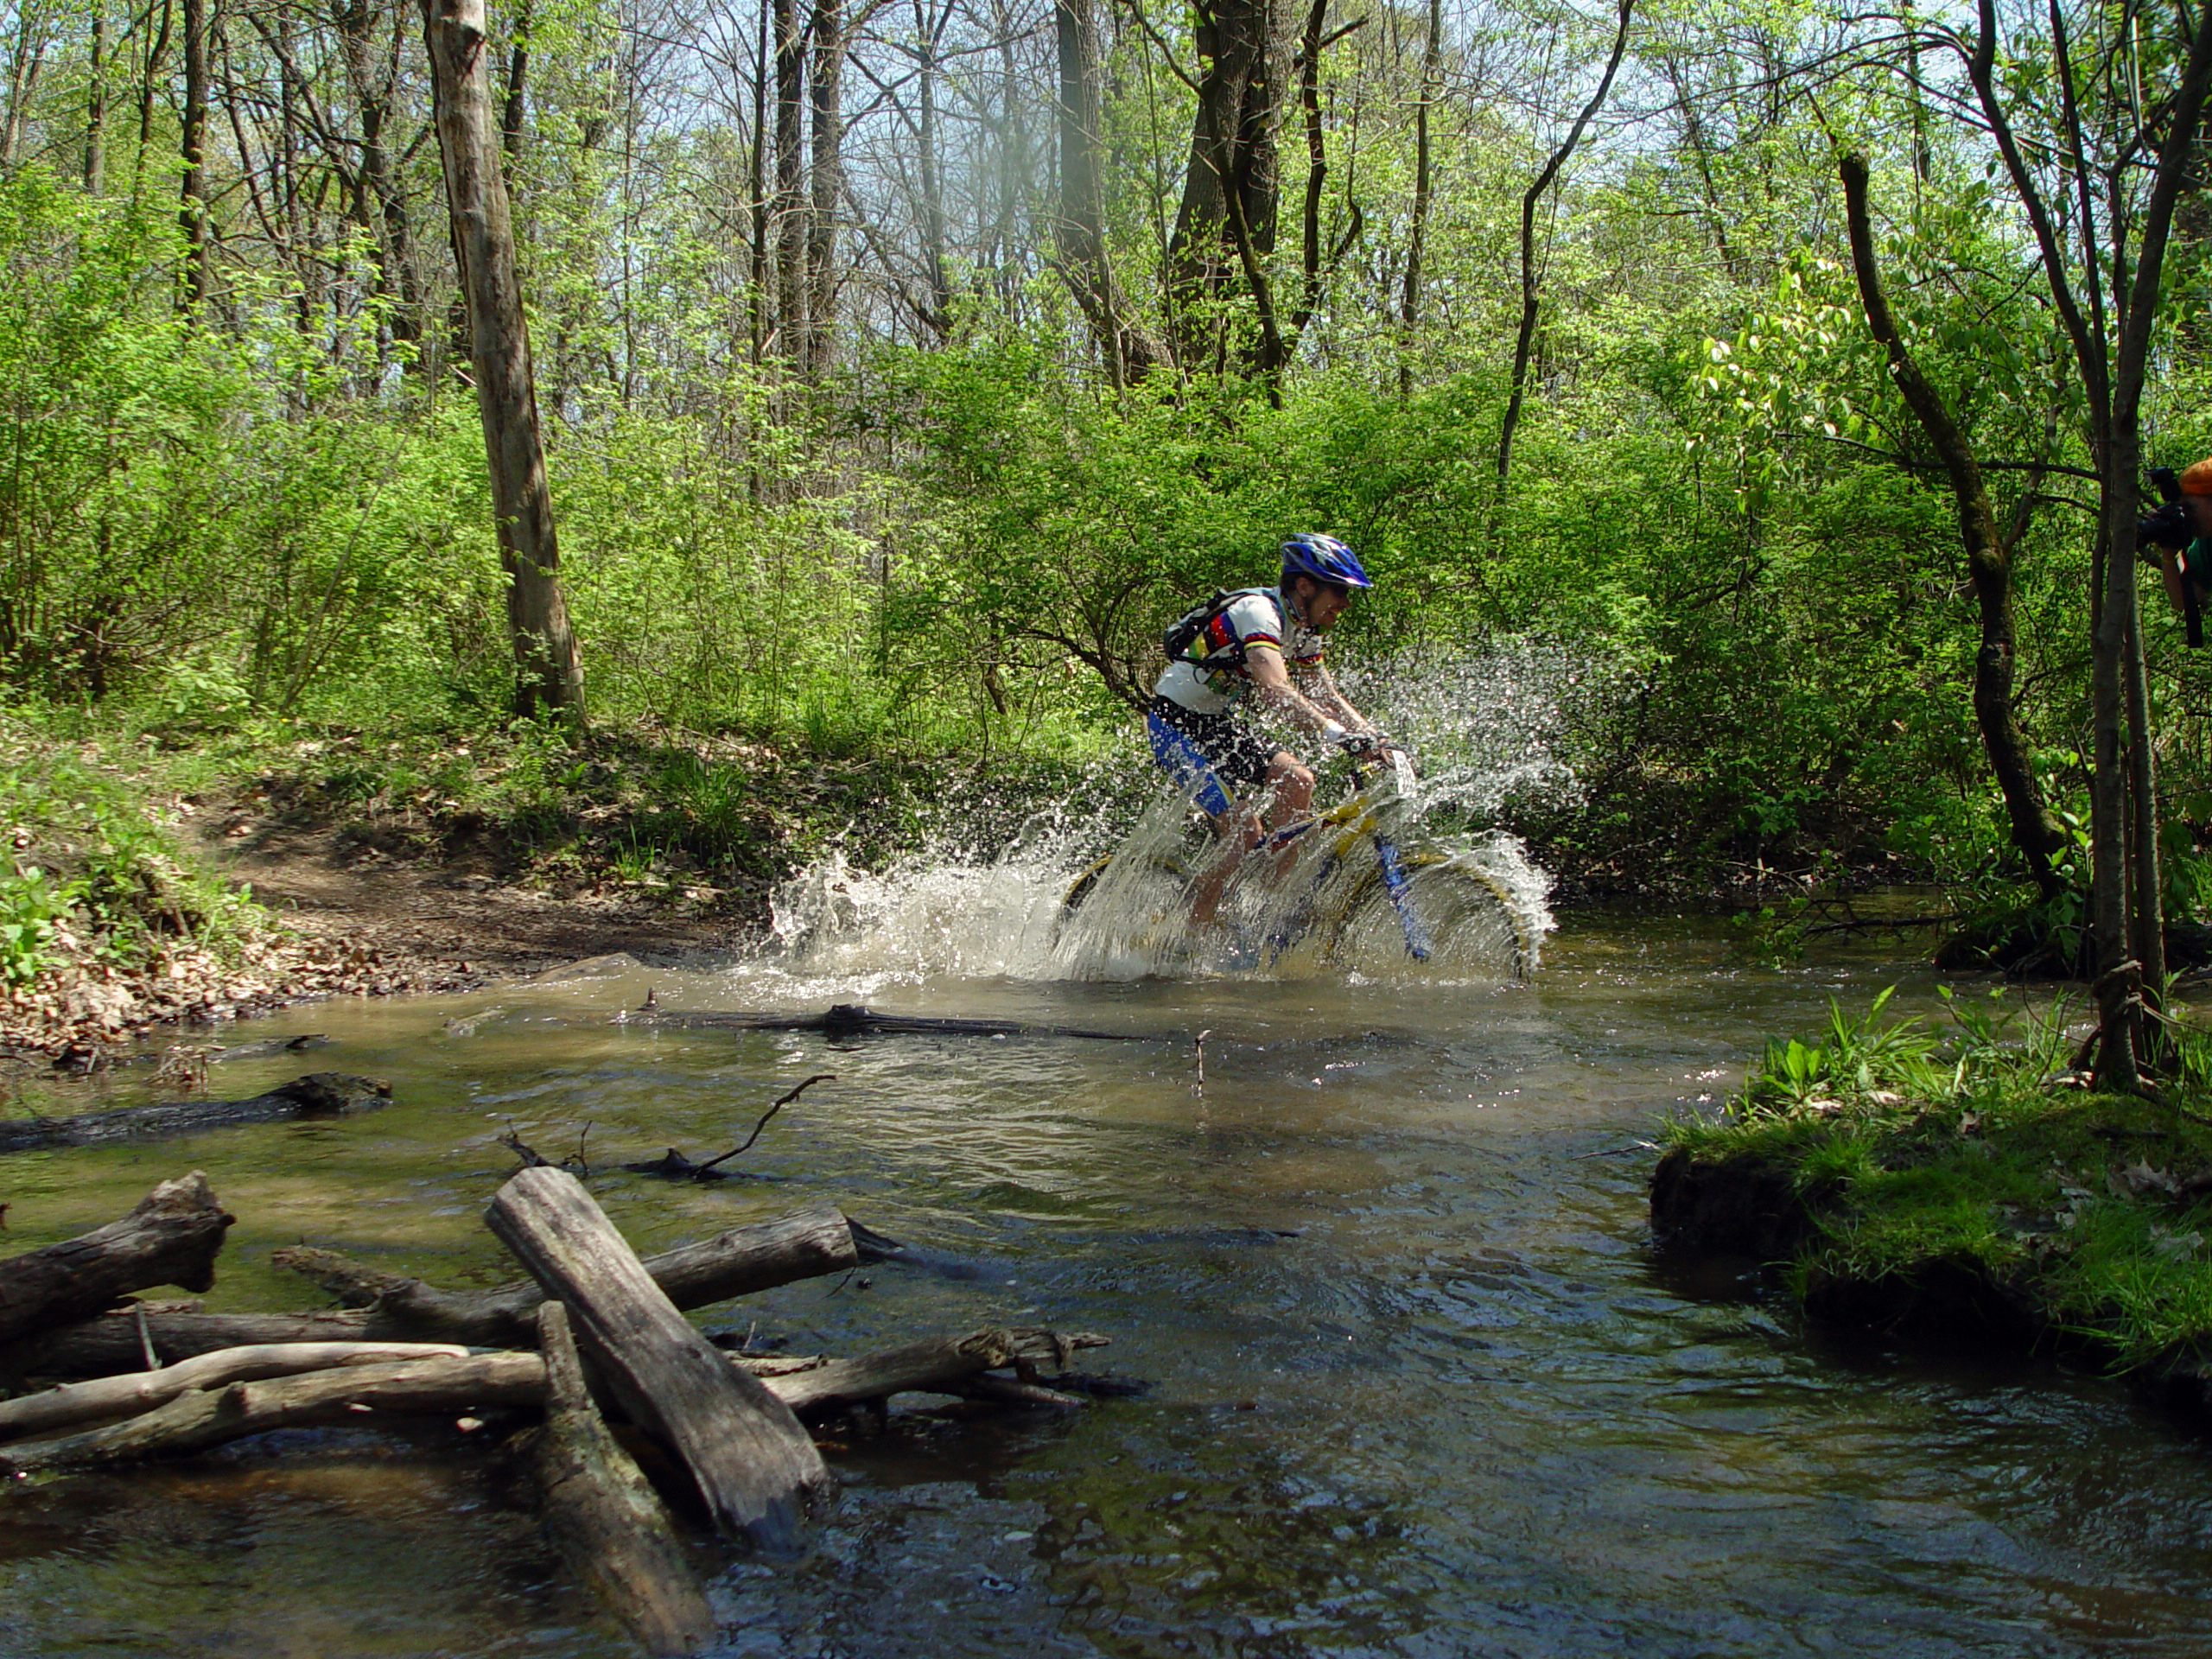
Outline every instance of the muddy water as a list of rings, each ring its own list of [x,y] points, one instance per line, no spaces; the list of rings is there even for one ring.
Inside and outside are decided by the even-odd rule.
[[[309,1299],[265,1265],[272,1247],[305,1239],[459,1284],[508,1276],[476,1216],[512,1163],[499,1133],[599,1162],[733,1145],[766,1101],[810,1071],[837,1074],[775,1122],[728,1185],[677,1190],[616,1173],[591,1184],[631,1238],[651,1249],[817,1198],[942,1255],[941,1266],[786,1287],[732,1313],[804,1352],[1011,1320],[1111,1333],[1110,1368],[1156,1386],[1064,1421],[917,1430],[836,1457],[844,1494],[813,1555],[796,1566],[718,1567],[732,1654],[887,1655],[2201,1654],[2212,1641],[2212,1453],[2110,1383],[2054,1368],[1833,1346],[1723,1283],[1686,1283],[1649,1259],[1642,1214],[1647,1138],[1662,1115],[1726,1090],[1764,1030],[1810,1026],[1833,990],[1858,1001],[1905,971],[1872,959],[1778,971],[1743,966],[1707,924],[1568,916],[1533,987],[1240,982],[1055,984],[939,974],[807,979],[763,969],[598,974],[459,1000],[297,1009],[251,1033],[329,1032],[313,1065],[388,1077],[396,1103],[357,1121],[211,1133],[183,1145],[20,1156],[0,1167],[15,1249],[106,1219],[162,1176],[200,1166],[238,1218],[213,1306],[295,1306]],[[496,1461],[433,1426],[413,1438],[302,1432],[154,1471],[18,1491],[0,1499],[0,1650],[11,1655],[607,1655],[625,1649],[559,1579]],[[1027,1018],[1129,1032],[1128,1041],[877,1039],[626,1029],[609,1020],[653,985],[664,1006],[813,1007],[861,995],[881,1007]],[[245,1062],[216,1074],[241,1094],[303,1066]],[[1186,1038],[1210,1027],[1205,1091],[1193,1090]]]

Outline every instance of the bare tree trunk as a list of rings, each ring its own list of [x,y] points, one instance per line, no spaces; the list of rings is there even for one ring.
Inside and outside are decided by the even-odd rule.
[[[738,1370],[680,1314],[575,1176],[548,1166],[521,1169],[502,1186],[486,1211],[486,1224],[553,1299],[562,1300],[600,1382],[636,1424],[658,1438],[690,1474],[721,1531],[773,1549],[797,1543],[804,1521],[827,1497],[832,1482],[821,1456],[788,1405],[751,1376]]]
[[[207,210],[204,161],[205,130],[207,113],[207,0],[182,0],[185,89],[181,124],[181,148],[184,168],[181,186],[180,226],[186,241],[187,264],[181,295],[185,308],[195,308],[206,297],[208,287]]]
[[[517,10],[508,60],[500,125],[502,154],[505,163],[511,166],[518,158],[525,125],[531,10],[526,1]]]
[[[86,194],[96,197],[105,194],[105,131],[107,104],[107,22],[104,0],[96,0],[92,25],[83,174]]]
[[[538,1327],[546,1380],[546,1420],[532,1460],[546,1529],[571,1569],[649,1655],[686,1655],[712,1641],[716,1627],[713,1612],[664,1505],[637,1465],[606,1426],[586,1387],[582,1362],[562,1303],[548,1300],[538,1311]]]
[[[378,295],[387,302],[383,333],[391,344],[410,347],[420,340],[422,331],[420,302],[413,279],[410,226],[388,137],[397,85],[400,29],[395,18],[390,47],[380,54],[372,32],[383,12],[366,0],[351,0],[333,12],[348,81],[359,112],[359,221],[372,235]]]
[[[148,47],[140,84],[137,144],[134,162],[133,201],[137,201],[146,154],[151,146],[153,115],[159,79],[172,36],[174,16],[172,0],[161,0],[161,16],[158,32]]]
[[[751,288],[749,298],[750,361],[756,368],[762,361],[766,342],[766,311],[770,272],[770,204],[766,184],[766,101],[769,10],[764,3],[760,10],[753,84],[753,129],[750,155]],[[758,495],[759,473],[753,473],[755,499]]]
[[[507,611],[518,675],[515,709],[526,716],[553,711],[580,726],[583,715],[580,664],[559,578],[559,560],[506,197],[493,130],[483,0],[423,0],[426,37],[434,73],[437,128],[469,331],[498,531],[509,583]]]
[[[930,285],[931,314],[928,320],[941,339],[949,336],[951,327],[951,296],[945,257],[945,230],[936,104],[938,44],[950,7],[933,19],[928,18],[922,0],[916,0],[915,10],[922,41],[922,55],[918,73],[918,163],[921,184],[925,264]]]
[[[816,0],[812,26],[814,49],[810,89],[812,143],[807,267],[810,284],[804,370],[810,381],[821,378],[835,353],[836,304],[839,281],[837,268],[837,221],[842,192],[841,89],[846,44],[841,0]]]
[[[1853,263],[1870,332],[1887,349],[1891,374],[1948,474],[1980,613],[1982,638],[1975,664],[1973,702],[1984,744],[2006,804],[2012,839],[2042,895],[2053,898],[2062,887],[2050,860],[2063,842],[2063,829],[2043,800],[2012,704],[2016,650],[2010,551],[1999,533],[1980,465],[1939,393],[1924,378],[1896,327],[1884,293],[1873,245],[1868,206],[1868,170],[1866,157],[1852,153],[1840,161]]]
[[[1366,18],[1358,19],[1325,36],[1323,31],[1329,0],[1312,0],[1299,52],[1300,100],[1303,114],[1308,163],[1302,216],[1302,296],[1291,321],[1291,334],[1300,336],[1319,308],[1328,278],[1363,230],[1363,215],[1357,201],[1350,202],[1349,223],[1334,248],[1325,252],[1321,226],[1321,205],[1328,172],[1325,133],[1319,93],[1319,59],[1329,42],[1365,25]]]
[[[1441,61],[1441,0],[1430,0],[1422,63],[1420,99],[1416,111],[1416,176],[1402,297],[1402,320],[1405,335],[1400,363],[1400,395],[1409,392],[1412,370],[1408,353],[1420,319],[1421,266],[1433,193],[1430,118]]]
[[[1535,213],[1541,200],[1580,142],[1581,136],[1604,104],[1624,55],[1635,0],[1619,0],[1616,40],[1598,88],[1579,114],[1568,133],[1522,200],[1520,257],[1522,308],[1510,378],[1509,401],[1501,428],[1497,467],[1498,497],[1502,505],[1509,479],[1513,443],[1522,411],[1539,308],[1539,275],[1535,254]]]
[[[804,90],[804,42],[795,0],[773,0],[777,98],[776,143],[777,184],[773,217],[777,248],[775,342],[782,354],[796,361],[803,352],[805,297],[805,222],[803,191]]]
[[[1231,259],[1242,269],[1265,259],[1274,251],[1279,171],[1274,133],[1290,57],[1281,0],[1227,0],[1198,16],[1196,43],[1201,70],[1185,186],[1169,249],[1169,289],[1185,362],[1201,359],[1212,332],[1203,318],[1204,307],[1225,293]]]
[[[1092,327],[1112,385],[1118,390],[1147,374],[1157,353],[1127,317],[1114,277],[1104,229],[1103,198],[1098,156],[1102,98],[1100,52],[1091,0],[1055,0],[1053,10],[1059,83],[1058,111],[1059,208],[1057,227],[1060,273]]]

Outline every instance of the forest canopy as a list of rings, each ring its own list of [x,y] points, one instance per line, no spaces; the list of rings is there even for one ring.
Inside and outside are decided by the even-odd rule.
[[[1238,0],[1176,9],[1130,0],[518,0],[490,10],[492,73],[568,593],[592,720],[850,748],[1071,754],[1123,729],[1154,671],[1160,626],[1214,585],[1264,579],[1287,531],[1342,535],[1378,579],[1340,633],[1339,661],[1494,686],[1497,662],[1562,662],[1552,733],[1579,785],[1503,809],[1589,887],[1708,883],[1774,866],[1961,880],[2019,868],[1973,703],[1984,628],[1950,482],[1866,320],[1838,165],[1866,156],[1872,247],[1902,340],[1983,466],[2008,565],[2021,750],[2069,857],[2090,815],[2093,579],[2101,531],[2094,412],[2037,233],[1988,111],[2007,111],[2073,268],[2121,295],[2192,44],[2182,20],[2126,4],[1944,10]],[[10,404],[0,487],[0,672],[16,701],[194,721],[468,728],[505,720],[513,671],[418,10],[261,0],[20,0],[1,11],[0,385]],[[2212,448],[2200,336],[2212,211],[2195,167],[2182,168],[2147,345],[2142,464],[2184,466]],[[2199,830],[2212,830],[2203,667],[2154,593],[2143,632],[2171,906],[2195,907]]]

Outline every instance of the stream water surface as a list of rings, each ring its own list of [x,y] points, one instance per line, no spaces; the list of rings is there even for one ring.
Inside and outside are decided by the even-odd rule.
[[[714,1566],[734,1655],[1402,1656],[2204,1653],[2212,1644],[2212,1456],[2185,1431],[2100,1377],[2016,1359],[1933,1358],[1824,1342],[1733,1281],[1691,1282],[1652,1257],[1643,1212],[1650,1136],[1662,1116],[1724,1095],[1764,1032],[1801,1029],[1901,978],[1900,1004],[1934,999],[1910,969],[1872,958],[1784,969],[1746,967],[1709,921],[1569,914],[1532,985],[1217,978],[1085,984],[879,959],[650,971],[620,963],[462,998],[300,1007],[243,1033],[328,1033],[311,1065],[388,1077],[391,1107],[335,1122],[237,1128],[165,1144],[13,1157],[0,1170],[14,1249],[108,1220],[161,1178],[197,1166],[238,1217],[211,1307],[302,1306],[314,1294],[267,1265],[273,1247],[306,1240],[458,1285],[512,1276],[478,1217],[512,1163],[500,1133],[592,1162],[724,1150],[798,1077],[836,1073],[774,1121],[731,1183],[700,1189],[597,1172],[590,1185],[619,1225],[646,1250],[821,1199],[943,1260],[794,1286],[702,1317],[830,1352],[1009,1321],[1109,1334],[1104,1366],[1154,1387],[1072,1414],[902,1432],[834,1456],[843,1494],[804,1560]],[[332,1430],[271,1436],[189,1462],[0,1494],[0,1651],[10,1655],[615,1655],[627,1649],[560,1575],[498,1459],[435,1424],[408,1437]],[[874,1038],[641,1028],[613,1021],[653,988],[663,1007],[821,1007],[830,1001],[1103,1028],[1128,1039]],[[220,1067],[219,1092],[242,1095],[308,1068],[293,1057]],[[1190,1038],[1211,1029],[1203,1092],[1193,1086]],[[143,1075],[108,1085],[116,1101],[146,1097]],[[23,1107],[79,1101],[62,1084]]]

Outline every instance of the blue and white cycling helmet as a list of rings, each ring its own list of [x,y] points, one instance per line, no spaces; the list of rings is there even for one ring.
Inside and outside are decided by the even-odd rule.
[[[1322,582],[1345,588],[1367,588],[1373,584],[1351,550],[1339,539],[1323,534],[1300,532],[1290,537],[1281,544],[1282,579],[1287,582],[1292,576],[1302,575]]]

